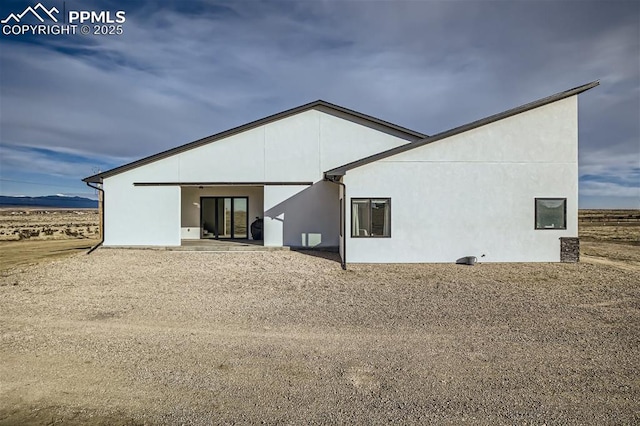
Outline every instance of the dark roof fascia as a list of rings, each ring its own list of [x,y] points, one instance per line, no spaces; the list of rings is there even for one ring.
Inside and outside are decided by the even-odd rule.
[[[167,150],[115,168],[110,170],[93,175],[83,179],[84,182],[91,183],[102,183],[103,178],[109,177],[174,155],[183,152],[208,144],[251,129],[266,124],[312,109],[319,107],[324,107],[330,109],[373,123],[386,127],[413,137],[421,139],[427,136],[427,135],[394,124],[368,115],[321,100],[319,100],[275,114],[266,117],[204,138]]]
[[[395,124],[369,115],[321,100],[316,101],[317,105],[313,105],[312,107],[323,106],[343,113],[349,115],[386,127],[416,138],[421,139],[428,137],[428,135]]]
[[[521,113],[573,96],[579,94],[599,85],[599,81],[594,81],[587,84],[537,100],[515,108],[481,119],[434,135],[415,142],[399,146],[341,166],[325,172],[325,178],[329,179],[344,176],[349,170],[404,152],[462,133]]]

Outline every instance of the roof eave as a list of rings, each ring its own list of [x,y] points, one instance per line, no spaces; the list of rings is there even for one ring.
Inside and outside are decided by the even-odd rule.
[[[82,179],[83,182],[88,183],[99,183],[99,184],[103,183],[102,174],[99,174],[91,176]]]

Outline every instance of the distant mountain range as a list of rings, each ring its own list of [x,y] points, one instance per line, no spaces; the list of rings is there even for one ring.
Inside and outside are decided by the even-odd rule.
[[[32,197],[24,196],[17,197],[13,196],[0,196],[0,207],[39,207],[62,208],[98,208],[98,201],[86,198],[74,196],[63,196],[57,195]]]

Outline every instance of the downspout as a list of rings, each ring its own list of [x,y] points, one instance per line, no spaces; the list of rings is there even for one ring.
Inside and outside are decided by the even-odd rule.
[[[347,202],[346,193],[346,185],[338,180],[330,179],[325,176],[325,180],[332,183],[342,186],[343,190],[343,199],[341,216],[342,218],[342,249],[341,266],[343,270],[347,270],[346,257],[346,241],[347,237],[346,230],[346,206]]]
[[[102,193],[102,207],[100,210],[101,220],[102,226],[100,230],[101,239],[98,243],[89,250],[86,254],[90,254],[104,243],[104,230],[105,226],[104,217],[104,204],[105,202],[104,191],[101,187],[91,185],[89,182],[86,182],[87,186],[99,191]]]

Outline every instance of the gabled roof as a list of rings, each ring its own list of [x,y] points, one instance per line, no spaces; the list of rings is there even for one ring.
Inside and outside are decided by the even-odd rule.
[[[576,95],[599,85],[599,81],[593,81],[593,82],[567,90],[503,112],[466,124],[411,143],[399,146],[344,165],[325,172],[325,177],[330,179],[344,176],[349,170],[404,152],[477,128],[545,105]]]
[[[416,139],[421,139],[426,137],[427,135],[394,124],[362,113],[321,100],[319,100],[272,115],[204,138],[144,158],[107,171],[103,172],[84,178],[83,181],[89,183],[102,183],[103,179],[177,154],[186,151],[223,139],[238,133],[288,117],[302,112],[320,107],[338,112],[356,118],[394,130]]]

